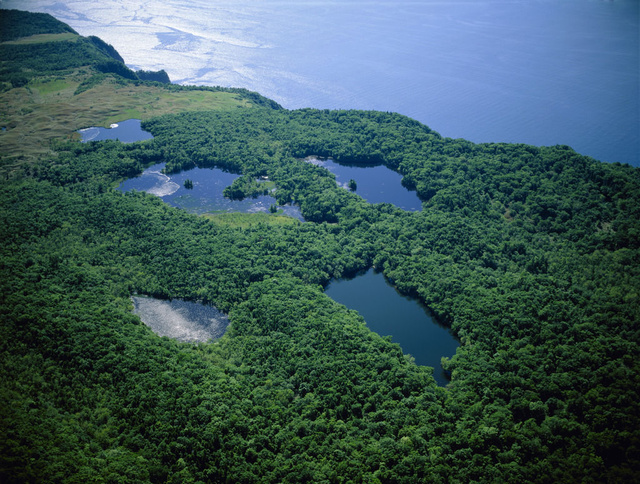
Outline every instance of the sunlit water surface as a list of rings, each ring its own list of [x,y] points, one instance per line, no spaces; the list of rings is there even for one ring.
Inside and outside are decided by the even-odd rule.
[[[121,122],[111,124],[109,128],[99,127],[90,127],[79,130],[82,142],[110,140],[116,140],[127,143],[152,139],[153,137],[150,132],[144,131],[141,127],[141,121],[138,119],[129,119]]]
[[[298,207],[290,205],[278,206],[275,198],[269,195],[265,195],[254,198],[247,198],[243,200],[232,200],[224,197],[223,193],[224,189],[240,176],[217,168],[195,168],[174,174],[166,174],[162,172],[165,163],[154,165],[146,169],[140,176],[126,180],[117,189],[124,192],[132,190],[143,191],[161,197],[167,204],[195,214],[223,212],[242,212],[247,213],[268,212],[272,205],[276,205],[279,212],[302,221],[303,218]],[[188,189],[183,185],[187,179],[192,181],[193,188]]]
[[[537,0],[417,1],[395,0],[307,1],[271,0],[104,0],[99,3],[73,0],[1,0],[1,7],[45,11],[68,23],[82,35],[97,35],[114,46],[133,69],[166,70],[174,83],[244,87],[274,99],[287,108],[309,107],[393,111],[415,118],[445,136],[480,142],[519,142],[537,145],[565,144],[596,159],[640,164],[640,2],[636,0]]]

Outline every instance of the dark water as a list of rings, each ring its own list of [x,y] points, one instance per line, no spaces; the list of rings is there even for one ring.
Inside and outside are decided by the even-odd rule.
[[[222,191],[240,176],[215,168],[195,168],[175,174],[167,175],[161,172],[165,164],[157,164],[146,169],[142,175],[125,181],[117,188],[123,192],[134,190],[147,192],[160,197],[169,205],[183,209],[191,213],[199,214],[217,212],[267,212],[276,202],[275,198],[269,195],[237,201],[224,198]],[[371,203],[390,203],[409,211],[417,211],[421,209],[421,202],[415,192],[408,190],[401,185],[402,176],[383,166],[371,166],[367,167],[340,165],[331,160],[314,160],[309,161],[326,168],[336,175],[337,182],[344,187],[353,178],[357,183],[356,193]],[[297,206],[286,205],[277,207],[285,214],[300,220],[304,220]],[[188,179],[193,182],[193,189],[185,189],[184,182]]]
[[[243,212],[248,213],[269,211],[271,205],[276,204],[275,198],[271,196],[262,196],[239,201],[226,199],[223,195],[223,190],[240,176],[214,168],[195,168],[175,174],[166,175],[161,172],[165,164],[158,164],[150,167],[140,176],[124,181],[117,189],[124,192],[132,190],[144,191],[160,197],[169,205],[183,209],[191,213],[199,214],[217,212]],[[286,215],[302,220],[299,209],[295,206],[278,206]],[[193,189],[185,189],[184,182],[188,179],[193,182]]]
[[[82,142],[109,140],[118,140],[126,143],[146,140],[153,138],[152,134],[141,129],[141,121],[137,119],[130,119],[118,123],[114,123],[111,128],[95,127],[86,128],[79,131],[82,137]]]
[[[140,176],[126,180],[117,189],[124,192],[132,190],[144,191],[160,197],[168,204],[196,214],[216,212],[266,212],[276,201],[274,197],[264,196],[240,201],[223,198],[223,190],[240,176],[217,169],[207,169],[195,168],[176,174],[166,175],[161,172],[165,163],[154,165],[145,170]],[[153,137],[150,133],[142,130],[140,120],[131,119],[117,124],[117,127],[107,128],[92,127],[80,130],[83,142],[111,139],[127,142],[142,141]],[[280,206],[279,209],[285,214],[302,220],[299,208],[292,206]],[[193,182],[193,189],[186,189],[183,184],[188,179]]]
[[[433,367],[435,381],[442,386],[446,385],[448,380],[440,364],[441,356],[450,357],[454,355],[459,344],[448,329],[437,323],[428,313],[427,309],[417,301],[400,294],[386,280],[383,275],[371,270],[352,279],[332,281],[325,291],[328,296],[351,309],[357,310],[363,317],[371,330],[383,336],[392,335],[392,341],[400,344],[404,353],[412,355],[417,364]]]
[[[160,336],[165,336],[186,342],[205,342],[218,339],[225,333],[229,323],[228,317],[214,307],[176,299],[172,300],[160,300],[148,297],[133,297],[134,311],[147,326]]]
[[[339,164],[330,159],[314,159],[308,160],[314,164],[324,167],[336,175],[336,181],[347,190],[349,180],[353,179],[357,185],[355,192],[370,203],[390,203],[406,211],[421,211],[422,204],[415,191],[408,190],[400,184],[403,176],[382,165],[374,166],[360,166]]]

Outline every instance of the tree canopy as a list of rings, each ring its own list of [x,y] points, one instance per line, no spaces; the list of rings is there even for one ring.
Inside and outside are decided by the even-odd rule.
[[[626,165],[601,163],[563,146],[537,147],[519,144],[480,144],[444,138],[416,121],[397,114],[365,111],[287,110],[265,101],[259,108],[162,116],[143,123],[155,139],[134,144],[56,142],[51,154],[0,185],[0,475],[3,482],[563,482],[633,482],[640,471],[639,347],[640,293],[640,170]],[[383,272],[399,290],[425,302],[462,342],[454,357],[442,361],[453,377],[445,389],[435,385],[431,368],[416,365],[395,343],[370,331],[361,317],[323,294],[328,281],[374,266]],[[142,192],[119,193],[113,185],[161,161],[168,171],[217,166],[244,175],[228,188],[227,196],[253,196],[260,187],[257,178],[265,175],[275,184],[277,201],[298,203],[307,222],[223,224],[170,207],[156,197]],[[155,335],[132,311],[132,294],[200,301],[228,313],[232,323],[226,335],[214,343],[182,343]],[[337,185],[331,172],[303,161],[309,155],[326,156],[342,162],[383,164],[403,175],[403,185],[416,190],[424,210],[408,213],[388,204],[371,204]]]

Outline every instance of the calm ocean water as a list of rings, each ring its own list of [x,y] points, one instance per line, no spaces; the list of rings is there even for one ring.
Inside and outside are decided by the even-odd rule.
[[[259,92],[289,108],[309,107],[370,109],[399,112],[419,120],[445,136],[465,138],[475,142],[522,142],[537,145],[568,144],[579,152],[601,160],[625,162],[640,166],[639,0],[528,0],[420,1],[386,0],[314,1],[270,0],[232,1],[200,0],[104,0],[100,2],[61,0],[0,0],[0,7],[49,12],[85,35],[97,35],[115,46],[132,68],[165,69],[175,83],[245,87]]]

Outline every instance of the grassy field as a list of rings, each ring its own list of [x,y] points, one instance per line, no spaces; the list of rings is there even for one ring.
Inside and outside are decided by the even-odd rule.
[[[30,87],[31,91],[35,90],[38,94],[42,96],[50,94],[56,93],[67,90],[72,86],[64,77],[59,79],[40,80],[32,83]]]
[[[50,34],[39,34],[26,37],[17,40],[4,42],[4,44],[11,45],[30,44],[50,42],[54,42],[76,40],[80,38],[78,35],[70,32],[64,32],[66,33]]]
[[[218,225],[227,227],[242,228],[247,228],[259,225],[278,226],[299,224],[300,222],[296,219],[288,216],[261,212],[255,213],[228,213],[204,214],[203,216]]]
[[[11,89],[0,94],[0,128],[5,128],[0,134],[0,174],[4,177],[8,176],[23,164],[34,160],[48,153],[52,139],[79,139],[78,129],[93,126],[104,126],[131,118],[146,119],[154,116],[187,111],[224,110],[250,107],[251,103],[234,93],[199,91],[181,91],[171,92],[160,87],[118,83],[110,76],[100,84],[75,96],[74,94],[79,85],[91,75],[88,71],[79,71],[63,78],[49,78],[34,80],[24,87]]]

